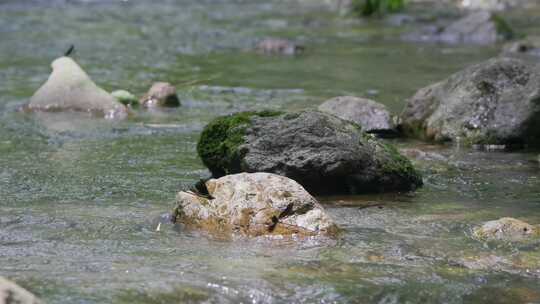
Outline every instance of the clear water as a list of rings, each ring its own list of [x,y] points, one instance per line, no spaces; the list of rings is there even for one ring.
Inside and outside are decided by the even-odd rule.
[[[407,98],[418,89],[468,65],[498,55],[499,46],[482,48],[399,43],[399,34],[414,26],[391,27],[384,20],[362,21],[339,17],[320,1],[205,0],[200,1],[19,1],[0,1],[0,275],[9,277],[50,303],[314,303],[350,302],[355,303],[503,303],[540,302],[540,243],[516,244],[483,243],[470,238],[471,228],[485,221],[510,215],[540,225],[540,188],[538,152],[488,153],[452,147],[440,147],[404,140],[395,142],[401,148],[417,148],[436,154],[435,160],[415,161],[424,174],[426,186],[415,193],[321,198],[328,211],[345,230],[341,239],[331,243],[276,244],[258,241],[223,242],[164,224],[158,233],[155,226],[173,206],[175,194],[183,183],[191,182],[207,172],[194,151],[199,132],[211,118],[224,113],[252,109],[297,110],[316,106],[329,97],[347,94],[373,97],[398,114]],[[76,58],[98,84],[109,90],[124,88],[140,95],[155,81],[162,80],[176,84],[184,106],[174,110],[140,113],[126,121],[116,122],[88,118],[77,114],[25,114],[16,111],[48,77],[51,61],[62,54],[71,43],[77,46]],[[297,57],[263,56],[248,51],[257,40],[266,36],[289,37],[306,45],[307,53]],[[531,10],[509,14],[512,23],[524,33],[540,34],[538,13]]]

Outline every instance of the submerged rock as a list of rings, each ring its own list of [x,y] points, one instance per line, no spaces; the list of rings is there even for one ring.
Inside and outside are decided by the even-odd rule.
[[[180,106],[180,102],[178,98],[176,88],[169,83],[165,82],[155,82],[152,86],[148,92],[140,99],[140,104],[145,107],[176,107]]]
[[[131,93],[125,90],[116,90],[111,93],[111,95],[115,98],[121,103],[125,105],[137,106],[139,103],[138,99]]]
[[[204,195],[190,191],[179,192],[177,196],[177,206],[173,211],[173,219],[188,226],[200,228],[214,234],[232,236],[237,235],[254,237],[268,235],[305,236],[332,235],[337,232],[337,227],[326,213],[321,205],[298,183],[286,177],[267,173],[241,173],[208,180],[205,184],[208,193]]]
[[[37,304],[42,303],[38,298],[26,290],[14,283],[0,276],[0,304]]]
[[[331,99],[320,105],[318,109],[323,112],[329,113],[339,117],[356,123],[361,126],[364,132],[385,135],[395,135],[396,133],[395,127],[392,116],[385,106],[372,100],[350,96],[344,96]]]
[[[52,66],[53,70],[46,83],[40,87],[36,93],[31,97],[30,102],[27,106],[29,110],[38,111],[78,111],[87,112],[109,118],[123,118],[127,116],[127,108],[108,93],[96,85],[75,61],[68,57],[61,57],[53,61]]]
[[[474,145],[496,145],[533,144],[538,142],[540,138],[540,72],[538,68],[527,64],[517,59],[497,58],[470,67],[453,75],[446,80],[421,89],[408,102],[401,116],[401,128],[406,134],[434,141],[451,141]]]
[[[470,14],[446,26],[431,26],[425,27],[418,31],[412,33],[406,34],[403,39],[409,41],[438,42],[452,44],[477,44],[482,45],[493,44],[497,42],[511,39],[514,35],[513,31],[503,18],[499,16],[486,11],[478,11]]]
[[[540,236],[540,232],[539,228],[522,221],[512,218],[507,217],[502,219],[487,222],[474,230],[474,236],[480,239],[485,240],[517,241]]]
[[[271,54],[294,55],[299,54],[305,50],[304,46],[299,45],[291,41],[285,39],[273,38],[266,38],[256,44],[255,49],[258,53]]]
[[[363,132],[357,124],[343,120],[333,115],[316,111],[283,114],[274,112],[246,112],[217,118],[206,126],[201,135],[197,148],[200,157],[215,177],[242,172],[267,172],[274,173],[294,179],[310,192],[320,194],[355,193],[390,191],[408,191],[422,185],[422,178],[407,159],[401,155],[393,146],[382,143],[370,135]]]
[[[525,39],[513,42],[506,45],[503,50],[503,53],[508,54],[522,54],[534,56],[540,56],[540,37],[534,36],[536,37],[529,37]]]

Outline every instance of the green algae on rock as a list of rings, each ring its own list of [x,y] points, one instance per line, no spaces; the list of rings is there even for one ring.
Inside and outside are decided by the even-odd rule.
[[[316,236],[320,235],[333,236],[337,231],[337,227],[326,213],[321,205],[298,183],[286,177],[268,173],[241,173],[210,180],[204,183],[209,195],[203,195],[190,191],[180,191],[177,196],[177,205],[172,214],[174,221],[182,223],[188,226],[202,229],[213,235],[228,237],[236,235],[254,237],[274,235],[285,236]]]
[[[108,93],[96,85],[79,65],[72,59],[68,57],[61,57],[53,61],[52,66],[53,71],[44,85],[39,88],[37,92],[32,96],[28,105],[28,109],[34,111],[74,111],[87,112],[108,118],[125,118],[127,115],[127,108]]]
[[[409,161],[390,145],[381,142],[362,131],[360,126],[332,115],[316,111],[302,111],[304,112],[282,114],[274,112],[246,112],[217,118],[206,126],[199,140],[198,147],[199,156],[215,177],[242,172],[270,172],[291,178],[297,181],[311,193],[322,194],[357,193],[412,190],[422,185],[422,178]]]
[[[540,85],[540,73],[537,68],[517,59],[503,58],[496,58],[470,67],[451,76],[446,80],[429,86],[420,90],[410,99],[401,115],[401,129],[408,135],[432,141],[451,141],[469,145],[511,145],[538,144],[540,140]]]
[[[111,95],[115,98],[121,103],[127,106],[128,105],[135,106],[139,105],[139,101],[138,100],[133,94],[128,91],[124,90],[116,90],[111,93]]]
[[[197,144],[197,151],[203,162],[215,177],[220,177],[232,173],[237,173],[241,170],[239,163],[241,158],[239,148],[244,143],[245,129],[249,126],[252,116],[265,117],[269,117],[282,114],[282,112],[272,111],[261,111],[257,112],[242,112],[231,115],[219,117],[210,122],[204,129]]]

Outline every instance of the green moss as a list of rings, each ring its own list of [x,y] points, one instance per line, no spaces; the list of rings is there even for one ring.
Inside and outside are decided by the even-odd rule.
[[[282,114],[282,112],[274,111],[261,111],[259,112],[242,112],[226,116],[219,117],[210,122],[204,129],[197,144],[197,151],[199,156],[215,177],[222,176],[239,170],[239,163],[241,156],[239,148],[244,142],[244,137],[246,129],[249,125],[253,116],[264,117],[270,117]]]
[[[510,40],[514,38],[515,34],[511,27],[509,25],[505,20],[505,19],[498,15],[493,15],[491,20],[495,23],[497,33],[506,40]]]
[[[402,10],[404,6],[404,0],[352,0],[352,11],[356,14],[362,16],[371,16],[376,14],[380,15],[386,13],[390,13]]]
[[[417,186],[421,186],[423,182],[421,174],[416,170],[412,164],[407,158],[400,154],[398,150],[393,146],[389,144],[378,142],[377,144],[380,149],[384,152],[382,155],[377,156],[380,160],[382,171],[383,169],[384,174],[399,176],[404,178]]]

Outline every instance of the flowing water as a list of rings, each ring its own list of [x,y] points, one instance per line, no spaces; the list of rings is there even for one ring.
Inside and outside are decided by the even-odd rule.
[[[265,0],[141,1],[9,1],[0,1],[0,275],[11,278],[49,303],[340,303],[344,302],[363,303],[501,303],[540,302],[540,243],[518,244],[484,243],[471,238],[471,229],[485,221],[510,215],[540,225],[540,187],[538,154],[533,152],[489,153],[455,147],[431,146],[407,139],[394,142],[401,148],[421,148],[429,157],[415,162],[424,174],[425,186],[414,193],[319,198],[345,232],[337,242],[271,243],[260,241],[220,241],[164,223],[159,231],[155,227],[173,207],[175,194],[184,185],[208,173],[195,153],[196,141],[204,125],[215,116],[240,110],[263,109],[295,110],[315,107],[329,97],[348,94],[373,97],[398,114],[407,98],[419,88],[439,80],[468,65],[497,55],[500,47],[477,47],[405,44],[397,38],[412,25],[395,27],[382,20],[363,21],[338,16],[322,2]],[[48,77],[51,62],[72,44],[76,46],[75,58],[99,85],[108,90],[127,89],[140,96],[154,81],[168,81],[177,85],[183,106],[176,110],[141,112],[126,121],[113,122],[77,114],[29,114],[16,111]],[[248,51],[256,41],[267,36],[292,38],[307,46],[302,56],[264,56]],[[540,34],[538,12],[516,12],[509,19],[522,33]]]

